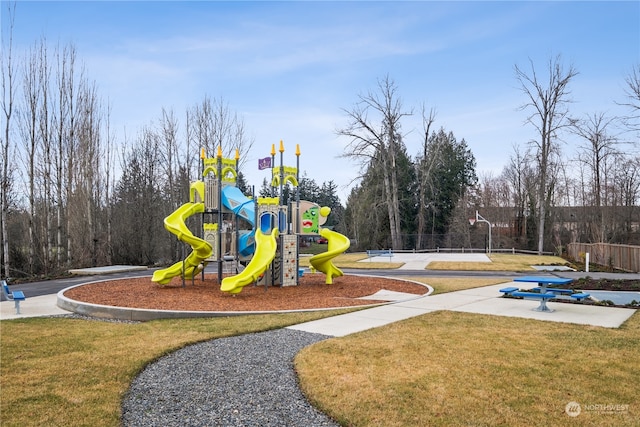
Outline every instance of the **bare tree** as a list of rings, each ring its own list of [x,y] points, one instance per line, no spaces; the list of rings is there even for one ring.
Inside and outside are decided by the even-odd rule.
[[[223,155],[228,158],[234,158],[236,148],[240,155],[239,169],[242,169],[247,159],[246,155],[250,152],[254,142],[246,133],[244,120],[231,110],[227,102],[205,96],[202,102],[194,106],[187,114],[187,134],[193,141],[189,140],[189,144],[205,149],[209,156],[214,156],[218,147],[222,147]],[[200,155],[198,150],[195,155]]]
[[[39,137],[41,158],[39,162],[40,166],[39,188],[40,192],[39,199],[40,210],[41,212],[40,231],[42,267],[46,275],[49,272],[53,250],[51,236],[51,226],[52,222],[51,211],[52,202],[51,181],[53,163],[52,152],[51,99],[50,101],[51,87],[51,67],[50,63],[47,43],[43,41],[39,53],[38,83],[40,86],[42,95],[38,113],[39,127]]]
[[[75,119],[74,113],[75,103],[75,89],[74,84],[76,51],[74,45],[67,45],[57,51],[57,67],[56,78],[57,98],[56,107],[54,111],[55,165],[55,194],[56,216],[56,267],[60,268],[65,260],[69,260],[64,250],[65,236],[63,231],[65,220],[65,209],[68,193],[65,189],[65,176],[70,173],[69,169],[74,165],[73,157],[74,151],[72,147],[75,133],[73,127]]]
[[[151,127],[145,127],[133,142],[131,147],[123,148],[121,155],[121,168],[123,172],[114,190],[114,258],[118,262],[151,264],[166,259],[166,249],[170,240],[168,233],[161,232],[162,226],[163,208],[162,203],[165,190],[161,188],[162,184],[158,178],[161,174],[162,165],[160,139]],[[130,238],[135,235],[135,239]]]
[[[582,119],[572,120],[572,131],[584,141],[579,146],[578,160],[585,165],[590,177],[587,182],[592,183],[591,192],[593,198],[587,203],[594,208],[593,212],[595,216],[592,220],[596,235],[592,236],[595,241],[605,242],[605,222],[603,206],[603,192],[606,188],[604,176],[610,161],[619,151],[616,146],[621,142],[612,132],[612,127],[615,123],[615,118],[608,117],[603,113],[594,113]]]
[[[625,81],[626,84],[625,91],[628,100],[619,104],[629,108],[630,114],[624,118],[625,123],[631,131],[640,131],[640,64],[636,64],[631,70]]]
[[[177,178],[180,163],[178,147],[178,122],[172,110],[167,111],[163,107],[162,112],[162,116],[158,127],[159,147],[161,151],[161,156],[162,166],[166,183],[166,189],[169,195],[169,199],[172,209],[177,208],[181,198]]]
[[[116,181],[112,171],[115,161],[114,139],[111,133],[111,108],[109,103],[106,108],[105,121],[105,128],[104,130],[106,142],[103,155],[104,163],[104,190],[105,188],[104,198],[106,221],[106,238],[105,261],[107,265],[112,264],[112,255],[113,251],[112,238],[112,195],[114,188],[112,181]]]
[[[512,154],[509,163],[503,170],[502,175],[510,185],[511,189],[511,203],[516,209],[516,222],[514,226],[516,231],[517,238],[525,237],[525,246],[528,242],[528,229],[527,222],[533,210],[533,188],[535,179],[535,175],[530,165],[532,159],[528,153],[523,153],[518,145],[514,145]]]
[[[89,261],[93,267],[97,264],[100,225],[98,216],[102,201],[103,180],[104,176],[101,161],[103,153],[103,143],[101,132],[103,122],[103,113],[95,82],[87,82],[80,93],[80,120],[78,124],[78,162],[76,163],[78,175],[77,187],[78,219],[82,218],[86,221],[86,225],[79,222],[77,230],[70,230],[76,232],[76,238],[84,255],[90,254],[91,259],[84,262],[85,266]]]
[[[558,134],[560,130],[569,124],[567,119],[569,98],[569,84],[578,72],[571,66],[565,71],[562,65],[560,56],[548,61],[546,78],[538,77],[532,60],[530,60],[531,69],[528,73],[515,65],[516,77],[527,100],[520,108],[530,112],[525,122],[533,126],[540,137],[530,142],[536,148],[536,161],[538,169],[537,201],[538,243],[538,253],[542,254],[544,248],[545,224],[552,194],[551,185],[553,156],[559,153],[559,143]]]
[[[8,24],[7,35],[3,30],[0,54],[0,59],[2,94],[2,108],[4,119],[4,126],[0,151],[0,225],[0,233],[2,244],[2,253],[4,277],[9,277],[11,268],[9,245],[8,225],[9,197],[12,188],[13,178],[13,169],[10,165],[10,160],[15,154],[12,147],[16,145],[11,143],[11,133],[14,110],[15,92],[15,75],[16,71],[13,59],[13,32],[15,16],[15,3],[12,5],[7,2]],[[0,277],[3,275],[0,269]]]
[[[40,53],[44,47],[44,41],[42,40],[33,45],[30,49],[26,60],[24,64],[22,76],[23,77],[22,90],[24,99],[23,109],[20,118],[20,128],[24,149],[22,159],[25,165],[27,177],[28,211],[28,268],[32,275],[35,271],[36,223],[36,187],[37,183],[36,168],[40,135],[39,128],[39,112],[42,96],[42,87],[39,80],[41,71],[40,62],[41,57]]]
[[[615,122],[615,118],[608,117],[603,113],[595,113],[582,119],[572,120],[572,131],[581,138],[584,142],[579,145],[579,160],[587,165],[591,173],[594,186],[593,192],[594,198],[593,202],[597,208],[602,206],[602,175],[605,162],[619,151],[616,147],[621,141],[612,133],[611,127]]]
[[[180,158],[178,135],[178,122],[172,110],[167,110],[163,108],[161,117],[156,132],[156,136],[159,152],[159,167],[162,171],[162,178],[164,185],[162,191],[169,204],[168,208],[171,212],[176,209],[182,201],[186,200],[188,188],[185,184],[181,171],[187,170],[186,165],[188,160]],[[171,240],[170,247],[174,257],[179,259],[181,246],[176,239]],[[194,155],[187,150],[186,155],[187,159]],[[194,148],[196,154],[198,150]]]
[[[65,151],[66,162],[65,187],[67,247],[67,261],[72,264],[85,266],[96,264],[105,254],[107,238],[103,232],[103,220],[102,211],[105,201],[104,188],[106,145],[110,141],[102,135],[104,125],[105,115],[95,82],[90,81],[82,72],[76,81],[75,70],[71,71],[68,78],[69,83],[66,89],[67,107],[69,118],[67,125]]]
[[[426,196],[427,192],[433,194],[433,170],[439,150],[432,152],[429,148],[429,140],[432,126],[435,120],[436,113],[434,109],[430,109],[428,115],[423,105],[422,112],[423,140],[422,155],[418,160],[419,200],[418,212],[417,239],[416,245],[418,249],[423,247],[423,236],[426,230],[427,216],[427,206]]]
[[[623,206],[639,208],[640,202],[640,156],[633,157],[635,158],[627,157],[615,162],[618,172],[615,180],[618,184],[618,186],[621,196],[621,202]],[[629,221],[629,228],[631,224],[631,221]]]
[[[78,77],[75,64],[76,58],[75,48],[69,51],[69,72],[66,81],[67,83],[64,90],[65,96],[66,107],[69,117],[65,134],[66,143],[64,143],[64,153],[60,155],[59,160],[62,164],[61,168],[66,168],[64,175],[64,189],[66,205],[66,260],[68,264],[72,264],[73,260],[73,238],[70,230],[74,229],[72,224],[73,218],[71,208],[73,202],[76,183],[76,172],[77,153],[79,145],[77,128],[79,121],[79,117],[82,110],[79,101],[79,95],[84,79],[84,68],[80,72]]]
[[[402,118],[412,113],[404,111],[401,100],[397,94],[397,88],[394,82],[388,76],[378,81],[378,91],[359,96],[359,102],[350,110],[344,110],[349,120],[346,127],[337,131],[338,135],[351,138],[345,149],[344,157],[355,159],[364,169],[372,165],[379,167],[382,175],[383,185],[383,195],[387,208],[391,237],[392,249],[402,249],[400,205],[398,197],[398,180],[396,160],[399,147],[403,145],[401,130],[401,122]],[[370,119],[369,114],[376,115],[377,119]]]

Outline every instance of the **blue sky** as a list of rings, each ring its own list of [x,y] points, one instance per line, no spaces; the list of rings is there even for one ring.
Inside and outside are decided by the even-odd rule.
[[[295,165],[294,144],[301,144],[301,169],[319,183],[332,179],[341,186],[340,195],[344,202],[351,182],[357,175],[357,165],[339,157],[348,141],[337,137],[335,130],[347,124],[343,109],[350,109],[360,95],[376,88],[377,80],[387,75],[395,81],[406,110],[413,108],[416,114],[404,123],[405,142],[411,156],[420,152],[420,105],[437,109],[435,126],[453,132],[458,140],[465,139],[477,160],[477,173],[498,175],[507,163],[513,145],[536,137],[532,128],[523,124],[527,114],[517,109],[525,101],[514,75],[514,64],[529,70],[529,58],[541,72],[549,59],[559,54],[580,73],[571,85],[573,116],[603,111],[615,115],[624,113],[614,101],[624,101],[624,80],[634,64],[640,64],[640,2],[544,2],[496,1],[329,2],[103,1],[48,2],[18,1],[13,46],[21,50],[43,36],[52,44],[72,42],[103,97],[111,103],[113,124],[120,134],[134,135],[142,126],[160,117],[161,108],[173,109],[182,120],[186,109],[208,97],[222,99],[244,119],[247,131],[256,140],[245,172],[251,183],[259,186],[266,172],[257,170],[257,159],[268,155],[272,143],[285,140],[285,164]],[[567,135],[565,149],[569,153],[577,142]],[[7,20],[3,3],[3,27]]]

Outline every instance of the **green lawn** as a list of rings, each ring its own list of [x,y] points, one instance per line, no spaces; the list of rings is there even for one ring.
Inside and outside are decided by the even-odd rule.
[[[312,403],[347,426],[530,426],[541,425],[568,426],[637,426],[640,419],[640,400],[638,396],[640,348],[640,315],[636,313],[620,330],[485,315],[440,311],[345,337],[326,340],[302,350],[294,360],[304,391]],[[583,410],[577,418],[569,417],[564,410],[570,402],[578,402]],[[603,410],[604,404],[616,410]]]
[[[544,256],[520,254],[493,254],[490,256],[491,262],[437,261],[430,262],[426,269],[433,270],[466,271],[536,271],[531,265],[568,265],[567,261],[560,257],[554,256]],[[343,253],[332,260],[338,268],[363,269],[393,269],[401,267],[404,263],[396,262],[360,262],[368,259],[367,254],[363,252]],[[314,254],[326,251],[326,245],[312,244],[311,250]],[[304,256],[300,258],[300,266],[305,267],[309,267],[309,260],[310,256]]]
[[[295,360],[302,386],[312,402],[347,426],[482,425],[528,426],[537,424],[612,426],[636,425],[640,415],[637,392],[640,381],[640,315],[636,314],[618,330],[484,315],[447,312],[436,312],[350,336],[327,340],[303,350]],[[131,381],[144,366],[163,355],[194,342],[277,328],[343,312],[337,310],[329,312],[283,314],[203,319],[167,320],[128,324],[57,318],[34,318],[0,322],[0,366],[2,426],[118,426],[120,421],[120,402]],[[428,278],[427,282],[439,293],[492,284],[495,279]],[[566,404],[574,401],[581,404],[582,413],[573,419],[565,413]],[[618,405],[615,412],[599,410],[604,405]],[[350,263],[359,255],[348,253]]]
[[[192,343],[223,337],[273,329],[341,313],[349,310],[336,310],[329,312],[302,313],[198,319],[164,320],[130,324],[59,318],[32,318],[16,320],[4,320],[0,322],[0,376],[1,394],[0,409],[2,426],[119,426],[121,400],[131,381],[144,366],[161,356]]]

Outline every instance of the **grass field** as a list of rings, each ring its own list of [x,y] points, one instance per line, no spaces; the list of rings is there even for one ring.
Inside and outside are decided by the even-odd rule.
[[[636,313],[621,329],[608,329],[492,316],[447,312],[436,312],[346,337],[327,340],[305,349],[295,360],[302,386],[312,402],[347,426],[479,425],[529,426],[538,424],[612,426],[637,425],[640,414],[637,386],[640,382],[640,316]],[[114,323],[58,318],[35,318],[0,322],[0,406],[2,426],[119,426],[121,400],[131,381],[142,368],[163,355],[194,342],[277,328],[343,312],[338,310],[330,312],[201,319],[167,320],[133,324]],[[427,281],[439,293],[498,283],[505,279],[429,277]],[[566,416],[565,407],[571,401],[581,403],[582,412],[577,419]],[[602,405],[615,405],[616,411],[604,411]],[[353,262],[357,254],[348,254],[345,263]]]
[[[563,258],[555,256],[546,256],[519,254],[493,254],[489,256],[491,263],[473,262],[437,261],[429,263],[427,267],[430,270],[482,271],[535,271],[532,265],[554,265],[556,266],[569,264]]]
[[[640,418],[640,402],[637,391],[640,383],[640,315],[636,314],[619,330],[512,318],[440,311],[348,336],[321,342],[302,350],[295,362],[304,392],[313,403],[344,425],[355,426],[530,426],[539,425],[572,426],[637,426]],[[569,417],[564,410],[570,402],[578,402],[583,410],[577,418]]]
[[[531,265],[565,265],[569,263],[561,257],[518,254],[493,254],[490,256],[491,262],[433,261],[427,266],[428,270],[473,271],[536,271]],[[400,267],[404,264],[397,262],[360,262],[368,259],[366,253],[344,253],[336,257],[333,261],[336,266],[340,268],[361,269],[395,269]],[[311,256],[303,256],[300,259],[300,267],[309,267],[309,260]],[[317,245],[317,246],[326,251],[326,245]]]
[[[0,401],[1,425],[5,427],[46,426],[119,426],[121,400],[131,381],[144,366],[161,356],[192,343],[223,337],[273,329],[345,312],[349,310],[336,310],[331,312],[303,313],[200,319],[166,320],[129,324],[59,318],[32,318],[0,322],[0,374],[1,388]]]

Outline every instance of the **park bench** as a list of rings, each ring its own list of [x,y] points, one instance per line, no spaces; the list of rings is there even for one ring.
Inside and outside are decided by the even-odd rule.
[[[571,298],[578,300],[576,301],[581,301],[591,296],[587,293],[576,293],[571,295]]]
[[[531,292],[524,292],[528,298],[535,298],[541,300],[540,306],[535,309],[536,311],[551,312],[554,310],[549,309],[546,304],[547,300],[564,293],[569,293],[568,290],[562,290],[555,288],[550,288],[550,286],[558,286],[566,285],[572,282],[574,279],[551,276],[524,276],[515,278],[514,282],[536,283],[538,286],[539,293]],[[524,295],[515,295],[518,293],[514,292],[510,295],[524,297]],[[545,295],[550,295],[551,297],[545,297]]]
[[[540,305],[534,310],[545,312],[550,312],[554,311],[547,307],[546,302],[559,296],[567,296],[578,301],[582,301],[590,296],[588,293],[576,293],[571,289],[557,288],[549,287],[555,285],[566,285],[572,282],[572,279],[555,277],[539,276],[526,276],[513,279],[517,282],[536,283],[538,286],[527,291],[521,291],[515,287],[506,287],[499,290],[506,296],[518,297],[526,299],[536,299],[540,300]]]
[[[573,294],[573,290],[569,289],[551,288],[547,288],[546,291],[547,293],[551,293],[563,295],[569,295]],[[539,287],[534,287],[536,288],[532,288],[532,290],[536,291],[540,291],[543,289]]]
[[[566,295],[578,301],[582,301],[591,295],[587,293],[579,293],[581,292],[576,293],[571,289],[548,288],[547,287],[546,292],[561,295]],[[537,291],[541,291],[542,288],[538,287],[531,289]]]
[[[6,281],[2,280],[2,291],[6,298],[9,300],[15,301],[14,302],[16,310],[16,314],[20,314],[20,302],[25,300],[26,298],[23,292],[19,290],[10,291]]]
[[[367,250],[366,252],[369,259],[376,256],[388,256],[390,259],[393,255],[393,253],[391,249],[384,249],[380,250]]]

